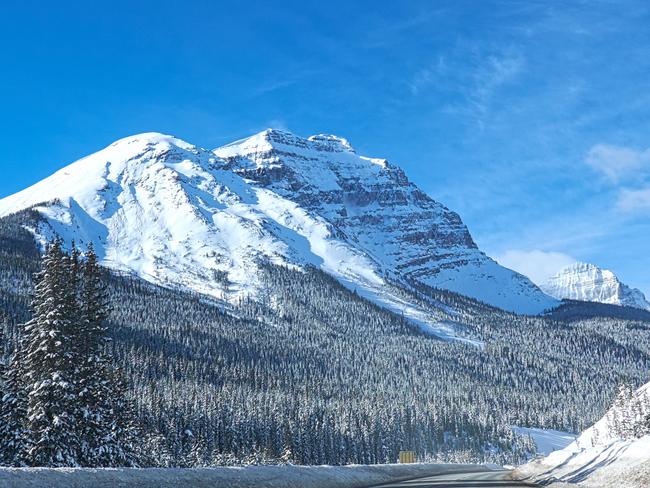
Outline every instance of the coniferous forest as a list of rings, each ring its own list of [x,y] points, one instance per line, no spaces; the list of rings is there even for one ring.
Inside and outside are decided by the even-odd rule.
[[[529,317],[510,314],[453,293],[412,286],[410,298],[431,306],[443,321],[451,313],[467,327],[461,332],[477,343],[445,342],[426,334],[400,316],[377,307],[314,268],[302,272],[268,264],[264,274],[264,292],[227,308],[206,298],[156,286],[129,276],[118,276],[98,267],[92,250],[68,254],[59,242],[52,244],[42,261],[29,229],[36,225],[37,214],[25,212],[0,220],[0,321],[3,325],[2,457],[5,465],[96,466],[134,465],[197,466],[261,463],[333,464],[394,462],[400,449],[415,450],[423,460],[516,462],[531,454],[532,440],[512,433],[511,425],[579,431],[603,415],[621,383],[636,385],[646,381],[650,366],[650,313],[618,307],[570,302],[547,316]]]
[[[104,290],[96,255],[91,247],[83,258],[73,244],[70,255],[63,251],[61,242],[55,241],[46,251],[41,262],[41,270],[34,275],[34,283],[30,307],[31,319],[15,327],[13,349],[2,370],[3,391],[0,414],[0,445],[4,464],[23,466],[127,466],[136,464],[134,447],[136,431],[121,379],[121,372],[110,352],[106,321],[108,312]]]

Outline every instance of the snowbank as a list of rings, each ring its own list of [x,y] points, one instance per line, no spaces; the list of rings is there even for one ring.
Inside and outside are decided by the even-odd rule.
[[[646,488],[650,486],[650,436],[645,425],[646,419],[650,413],[650,382],[635,391],[621,389],[616,400],[605,416],[581,434],[577,439],[564,449],[553,452],[546,457],[531,462],[516,469],[515,473],[518,477],[540,482],[555,487],[578,486],[586,488]]]
[[[518,477],[539,481],[549,482],[556,481],[549,486],[578,486],[586,488],[645,488],[650,486],[650,435],[639,439],[623,441],[614,441],[607,444],[586,448],[581,448],[575,443],[563,450],[555,452],[543,459],[539,459],[520,467],[515,471]]]
[[[0,468],[0,486],[7,488],[37,487],[96,488],[114,488],[130,486],[163,488],[182,486],[196,488],[358,488],[413,478],[445,474],[490,471],[486,466],[476,465],[433,464],[411,464],[409,465],[387,465],[334,467],[326,466],[255,466],[239,468],[228,467],[193,469],[59,469],[37,468]]]

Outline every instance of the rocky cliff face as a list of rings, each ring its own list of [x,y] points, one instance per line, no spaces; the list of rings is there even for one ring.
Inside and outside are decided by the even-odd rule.
[[[384,273],[394,278],[411,280],[462,293],[506,309],[530,313],[536,313],[553,304],[527,278],[500,266],[478,249],[465,225],[457,214],[431,198],[410,181],[402,170],[384,159],[370,158],[358,155],[347,140],[331,135],[319,135],[304,139],[285,132],[269,130],[247,139],[216,149],[215,154],[224,159],[234,172],[250,180],[255,186],[268,189],[296,202],[311,214],[323,217],[334,233],[370,257]]]
[[[416,282],[456,291],[505,309],[535,314],[557,303],[522,276],[497,264],[479,250],[459,216],[420,191],[399,168],[384,160],[359,156],[343,138],[323,134],[304,139],[283,131],[269,130],[210,152],[169,136],[153,133],[129,137],[71,165],[30,188],[0,201],[0,217],[35,205],[45,218],[42,227],[32,230],[41,241],[58,235],[83,245],[93,241],[106,265],[163,285],[186,288],[226,300],[258,293],[255,268],[263,261],[299,266],[316,265],[374,301],[430,325],[431,317],[393,293],[385,278],[404,284]]]
[[[650,310],[650,305],[641,291],[637,289],[631,288],[621,282],[613,272],[598,267],[592,264],[584,263],[576,263],[561,271],[550,279],[543,287],[545,292],[559,299],[569,299],[604,303],[627,306]]]

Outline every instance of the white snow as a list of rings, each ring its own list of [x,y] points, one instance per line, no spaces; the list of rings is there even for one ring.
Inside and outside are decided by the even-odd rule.
[[[512,429],[515,433],[530,436],[535,443],[537,449],[537,453],[541,455],[547,455],[557,450],[563,449],[576,440],[577,435],[567,432],[559,431],[551,429],[531,428],[513,426]]]
[[[618,305],[623,305],[650,310],[650,304],[640,290],[629,287],[621,282],[612,271],[600,268],[592,264],[584,263],[575,263],[564,269],[552,277],[548,281],[542,288],[546,293],[559,299],[568,299],[597,302]]]
[[[168,135],[146,133],[122,139],[102,150],[72,164],[26,190],[0,200],[0,217],[35,205],[47,222],[33,232],[42,243],[58,234],[67,242],[74,239],[82,248],[92,241],[104,265],[164,286],[183,288],[230,302],[244,295],[256,296],[260,285],[257,270],[259,259],[298,267],[317,266],[380,305],[404,315],[423,329],[442,338],[473,342],[459,334],[463,324],[441,321],[434,312],[402,298],[387,281],[398,282],[409,279],[462,293],[500,307],[524,313],[537,313],[558,304],[522,276],[498,265],[477,249],[459,216],[424,195],[398,168],[381,159],[358,156],[347,140],[333,135],[320,135],[305,139],[286,132],[269,130],[210,152]],[[268,184],[250,178],[264,171],[270,171]]]
[[[631,440],[620,440],[584,449],[579,448],[574,444],[563,450],[557,451],[545,458],[536,460],[517,469],[517,474],[523,477],[548,483],[553,481],[574,484],[587,488],[647,488],[650,484],[650,436],[646,436],[639,439]]]
[[[517,468],[517,475],[546,483],[553,481],[575,484],[585,487],[602,488],[615,486],[622,488],[644,488],[650,486],[650,436],[631,439],[621,439],[615,436],[609,427],[608,417],[616,407],[612,407],[606,415],[583,433],[565,448],[552,452],[547,456],[533,461]],[[650,393],[650,382],[637,390],[634,394],[638,399]]]

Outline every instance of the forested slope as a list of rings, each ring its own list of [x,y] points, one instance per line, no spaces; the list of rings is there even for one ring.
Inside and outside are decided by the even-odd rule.
[[[128,276],[106,275],[112,307],[110,325],[116,357],[129,378],[130,393],[146,431],[148,447],[159,452],[162,465],[200,465],[287,461],[304,464],[372,463],[394,461],[398,451],[407,448],[434,459],[512,462],[522,459],[532,447],[528,439],[512,435],[510,425],[547,427],[578,432],[602,415],[620,381],[642,382],[650,369],[650,322],[645,314],[595,314],[589,305],[568,305],[549,317],[526,317],[510,314],[455,294],[421,286],[404,292],[435,309],[442,321],[447,315],[467,325],[463,333],[483,343],[443,342],[420,331],[405,318],[375,306],[315,268],[304,272],[268,265],[264,268],[262,294],[228,307],[202,297],[155,286]],[[37,254],[30,234],[21,227],[33,225],[36,214],[28,212],[0,219],[0,315],[6,326],[6,350],[10,350],[15,322],[26,320],[30,276],[37,268]]]

